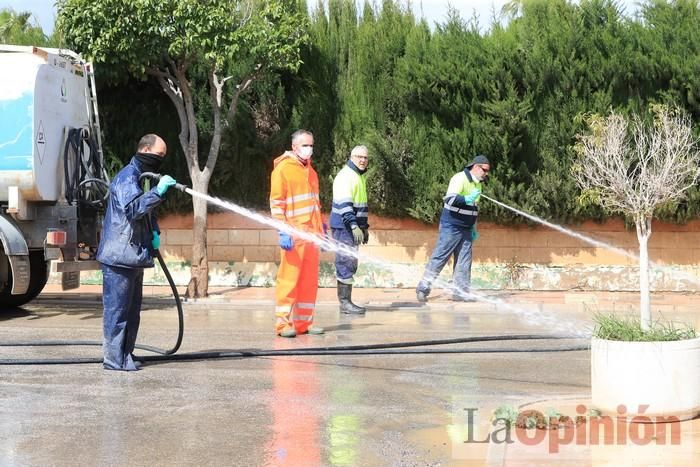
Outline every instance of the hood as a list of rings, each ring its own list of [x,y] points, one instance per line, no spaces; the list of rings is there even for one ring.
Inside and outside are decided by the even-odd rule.
[[[274,160],[274,164],[273,167],[276,167],[275,168],[286,160],[289,159],[291,163],[292,162],[298,163],[299,165],[303,165],[302,164],[294,154],[293,152],[289,151],[285,151],[285,152]]]

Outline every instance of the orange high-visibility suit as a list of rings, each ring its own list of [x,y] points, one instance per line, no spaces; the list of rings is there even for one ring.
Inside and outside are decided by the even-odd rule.
[[[293,237],[294,243],[291,251],[281,250],[281,263],[277,275],[276,298],[276,322],[275,329],[278,334],[285,328],[293,326],[298,334],[304,334],[312,324],[318,286],[319,250],[315,244]],[[323,234],[323,226],[320,205],[318,175],[309,162],[305,165],[291,152],[286,152],[275,160],[271,180],[270,206],[272,217],[285,222],[298,229],[316,234]]]

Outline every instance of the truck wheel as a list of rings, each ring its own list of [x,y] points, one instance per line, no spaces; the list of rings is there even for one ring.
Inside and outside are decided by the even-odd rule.
[[[12,275],[7,257],[4,253],[0,252],[0,261],[5,262],[6,269],[8,273],[7,281],[0,282],[0,286],[5,285],[0,291],[0,310],[12,307],[18,307],[25,304],[35,298],[43,289],[48,279],[49,264],[45,261],[44,256],[42,251],[29,251],[30,261],[30,281],[28,289],[26,293],[19,295],[11,295],[12,283]]]

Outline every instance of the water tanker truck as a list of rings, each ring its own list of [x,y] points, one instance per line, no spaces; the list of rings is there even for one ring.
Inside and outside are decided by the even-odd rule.
[[[37,296],[45,286],[50,271],[60,274],[63,289],[79,287],[80,271],[98,269],[98,263],[91,257],[98,243],[103,207],[106,197],[107,176],[104,168],[93,69],[75,53],[66,50],[19,46],[0,45],[0,310],[23,305]]]

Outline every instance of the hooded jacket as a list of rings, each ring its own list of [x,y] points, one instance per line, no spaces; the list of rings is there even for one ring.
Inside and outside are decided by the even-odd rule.
[[[285,222],[295,227],[314,233],[323,233],[323,225],[320,204],[318,175],[311,165],[310,160],[305,166],[292,152],[286,152],[274,160],[274,167],[271,177],[270,204],[271,214],[275,219]]]
[[[109,189],[109,199],[103,223],[102,235],[97,254],[97,260],[101,263],[112,266],[130,268],[140,268],[153,267],[152,230],[159,231],[156,219],[150,212],[164,201],[157,193],[155,187],[145,193],[141,188],[138,177],[143,173],[143,166],[136,158],[132,158],[130,162],[118,173],[111,183]]]

